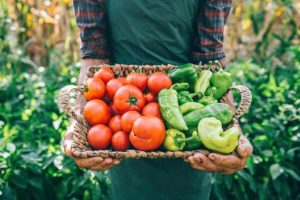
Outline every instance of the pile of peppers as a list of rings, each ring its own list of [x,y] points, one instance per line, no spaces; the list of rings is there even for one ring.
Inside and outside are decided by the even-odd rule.
[[[223,132],[223,126],[227,125],[233,120],[233,114],[231,108],[226,104],[219,102],[220,98],[228,91],[232,84],[232,78],[230,73],[226,72],[220,67],[216,71],[211,68],[207,69],[203,69],[198,65],[194,65],[190,63],[176,67],[167,74],[172,80],[173,84],[171,88],[162,90],[158,96],[158,102],[160,106],[161,113],[166,122],[167,131],[163,146],[167,151],[177,151],[198,149],[202,146],[214,151],[226,154],[232,152],[236,147],[238,143],[238,139],[241,134],[239,128],[232,126]]]

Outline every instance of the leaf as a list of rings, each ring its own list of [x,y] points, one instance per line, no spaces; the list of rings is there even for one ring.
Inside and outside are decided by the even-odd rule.
[[[300,182],[300,177],[297,173],[290,169],[286,169],[285,167],[285,171],[289,174],[296,180]]]
[[[252,176],[247,173],[243,170],[241,171],[238,172],[238,173],[243,179],[247,181],[250,185],[251,190],[254,192],[256,191],[256,185],[255,181]]]
[[[270,166],[270,172],[273,180],[274,180],[280,176],[284,171],[281,166],[277,163]]]

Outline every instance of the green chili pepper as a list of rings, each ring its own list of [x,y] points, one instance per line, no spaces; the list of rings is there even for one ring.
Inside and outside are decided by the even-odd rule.
[[[184,114],[184,119],[188,127],[193,127],[197,126],[200,120],[204,118],[210,117],[214,117],[221,121],[222,124],[225,125],[229,123],[233,118],[233,113],[229,105],[228,105],[224,103],[214,103],[197,110],[191,112],[185,115]]]
[[[213,97],[213,92],[217,89],[214,87],[210,87],[209,89],[208,87],[206,94],[208,94],[208,96],[204,96],[198,100],[198,103],[200,103],[206,106],[207,105],[219,102],[217,101],[218,100]]]
[[[194,102],[187,102],[183,104],[179,107],[180,110],[183,115],[195,110],[205,107],[202,104]]]
[[[201,140],[197,132],[198,131],[195,131],[193,132],[191,137],[185,139],[186,145],[185,143],[184,149],[187,150],[193,150],[198,149],[201,145],[201,143],[202,145]]]
[[[188,102],[193,102],[195,97],[199,98],[203,95],[200,93],[190,93],[187,91],[180,91],[182,92],[178,92],[177,96],[179,104],[180,105],[181,105]]]
[[[226,154],[231,153],[235,149],[238,144],[239,136],[241,135],[240,130],[236,127],[234,126],[228,129],[224,132],[223,131],[222,127],[222,123],[217,119],[213,117],[211,118],[204,118],[199,122],[198,127],[198,133],[201,140],[201,141],[205,147],[211,150],[213,150],[217,152]]]
[[[166,150],[173,151],[179,151],[183,150],[183,149],[185,145],[185,141],[181,141],[186,138],[184,134],[180,131],[175,129],[170,129],[166,131],[166,136],[163,145]]]
[[[196,70],[191,63],[189,63],[182,65],[178,66],[169,72],[168,75],[171,79],[173,83],[184,82],[186,82],[190,84],[190,85],[194,85],[197,79],[197,72]]]
[[[189,84],[187,83],[177,83],[173,84],[171,88],[177,91],[178,92],[183,91],[187,91],[189,88]]]
[[[203,94],[205,94],[206,91],[210,85],[210,80],[212,76],[212,72],[208,70],[202,70],[199,74],[199,76],[194,86],[194,92],[198,93],[201,92]]]
[[[160,106],[160,110],[163,117],[172,127],[177,129],[180,130],[188,130],[188,127],[187,127],[182,115],[180,112],[177,98],[177,94],[176,90],[172,89],[165,89],[161,91],[160,92],[158,96],[158,101]]]
[[[219,71],[213,74],[211,79],[211,83],[216,89],[217,90],[213,91],[213,97],[216,99],[218,99],[222,97],[227,90],[231,87],[232,83],[232,78],[230,73],[226,72],[221,69]]]

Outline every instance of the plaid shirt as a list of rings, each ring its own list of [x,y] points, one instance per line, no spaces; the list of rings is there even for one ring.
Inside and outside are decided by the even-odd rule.
[[[211,60],[222,60],[225,56],[223,49],[223,44],[224,34],[223,36],[224,27],[232,5],[231,0],[205,0],[199,10],[197,21],[197,32],[194,44],[194,48],[192,54],[193,63],[205,62]],[[74,0],[74,6],[77,23],[80,30],[80,35],[82,42],[81,52],[82,58],[88,58],[109,59],[111,55],[108,38],[108,29],[106,25],[106,20],[104,16],[104,0]]]

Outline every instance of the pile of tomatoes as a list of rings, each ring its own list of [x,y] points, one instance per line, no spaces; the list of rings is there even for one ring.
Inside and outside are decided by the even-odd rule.
[[[157,96],[160,90],[172,87],[172,82],[165,72],[156,72],[149,76],[143,73],[134,73],[130,74],[126,77],[121,77],[115,78],[113,71],[107,67],[102,67],[99,71],[95,73],[93,78],[86,80],[86,89],[83,94],[87,101],[83,112],[86,119],[91,126],[87,134],[87,140],[91,147],[95,149],[107,149],[111,147],[117,151],[124,151],[132,147],[139,150],[150,151],[159,148],[163,142],[165,137],[165,128],[157,100]]]

